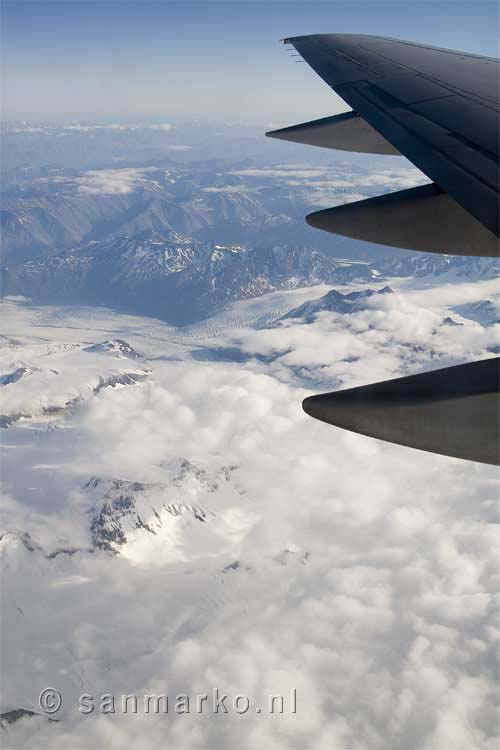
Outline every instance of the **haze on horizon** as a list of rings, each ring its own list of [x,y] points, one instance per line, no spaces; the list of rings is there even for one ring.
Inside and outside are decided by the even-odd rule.
[[[480,0],[474,3],[451,0],[409,0],[405,2],[361,0],[354,2],[220,2],[157,2],[153,0],[124,2],[3,0],[1,32],[3,81],[1,119],[111,121],[124,120],[162,120],[167,117],[263,122],[315,117],[343,111],[346,105],[305,65],[296,65],[295,60],[278,41],[285,36],[323,32],[380,34],[498,57],[499,8],[495,0]]]

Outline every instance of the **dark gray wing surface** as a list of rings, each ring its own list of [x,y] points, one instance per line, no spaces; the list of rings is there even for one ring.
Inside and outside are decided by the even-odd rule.
[[[498,398],[498,387],[500,376],[500,358],[494,358],[470,363],[340,391],[307,397],[302,406],[308,414],[324,422],[368,436],[410,447],[458,458],[493,464],[499,464],[500,412]]]
[[[432,180],[430,184],[310,213],[306,221],[315,228],[380,244],[431,252],[498,257],[499,249],[500,62],[494,59],[387,38],[362,35],[322,34],[284,39],[294,46],[307,63],[353,108],[351,112],[272,131],[270,137],[317,146],[369,153],[404,155]],[[453,457],[494,464],[500,461],[500,358],[496,358],[307,398],[303,404],[304,410],[313,417],[333,425],[384,440]]]
[[[498,60],[383,37],[343,34],[321,34],[287,39],[311,66],[350,106],[403,155],[410,160],[496,236],[500,237],[499,212],[499,119],[500,66]]]

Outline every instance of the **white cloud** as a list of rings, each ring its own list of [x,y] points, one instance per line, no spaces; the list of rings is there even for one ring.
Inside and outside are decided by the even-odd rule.
[[[10,127],[6,127],[5,132],[22,133],[43,133],[48,134],[55,131],[68,132],[82,132],[84,133],[103,130],[121,132],[129,131],[146,130],[169,132],[172,128],[172,124],[168,123],[161,123],[145,125],[136,125],[115,123],[105,124],[88,123],[90,124],[75,123],[64,125],[52,125],[34,126],[28,123],[23,124]]]
[[[5,526],[28,529],[49,548],[57,536],[82,545],[88,525],[89,496],[80,486],[93,475],[168,486],[164,496],[150,494],[148,503],[200,504],[213,515],[203,523],[182,514],[171,517],[154,536],[141,528],[127,528],[132,554],[113,557],[104,553],[60,555],[50,560],[26,549],[15,536],[4,537],[3,607],[7,617],[4,703],[32,707],[42,686],[58,686],[64,694],[63,722],[53,725],[29,718],[8,727],[8,741],[23,747],[90,747],[281,748],[292,746],[378,748],[494,748],[497,734],[495,655],[498,633],[492,615],[498,585],[497,470],[386,444],[323,425],[303,414],[299,402],[312,389],[296,369],[302,367],[352,385],[399,372],[438,365],[444,360],[485,353],[491,332],[474,322],[433,335],[449,305],[472,294],[472,284],[445,290],[404,290],[377,300],[370,309],[350,316],[324,314],[312,325],[295,324],[267,330],[222,331],[206,346],[239,346],[250,354],[289,350],[279,363],[250,360],[245,364],[192,361],[188,352],[203,343],[159,324],[129,317],[102,318],[98,326],[118,329],[137,350],[151,352],[152,376],[139,387],[103,390],[47,429],[40,424],[7,432],[3,443],[11,458],[4,479],[11,496],[5,507]],[[79,693],[209,693],[217,685],[225,694],[246,693],[261,705],[265,694],[297,690],[297,714],[226,716],[82,716],[74,707]],[[211,475],[224,466],[238,467],[214,490],[191,481],[172,482],[172,459],[182,456]],[[58,342],[87,337],[97,323],[80,315],[80,335],[59,310]],[[27,335],[25,319],[33,313],[25,306],[8,322],[18,340]],[[74,349],[58,367],[74,374],[89,353]],[[37,336],[55,335],[43,313],[37,313]],[[92,361],[114,362],[109,352]],[[481,298],[487,286],[479,284],[474,293]],[[44,488],[43,498],[28,486]],[[24,338],[24,354],[34,343]]]
[[[232,170],[229,174],[245,177],[258,177],[276,180],[282,178],[289,184],[296,185],[305,184],[316,187],[326,186],[340,188],[369,187],[381,185],[406,187],[410,187],[428,181],[420,171],[412,166],[388,170],[381,170],[366,174],[352,175],[352,168],[348,175],[341,167],[327,167],[314,168],[304,165],[291,165],[289,166],[251,168]]]
[[[81,177],[76,178],[78,185],[78,192],[86,194],[125,194],[133,192],[140,188],[145,186],[154,187],[154,181],[152,178],[157,170],[154,168],[122,168],[120,169],[107,169],[86,171]]]
[[[228,174],[250,177],[263,177],[272,179],[281,177],[286,178],[295,178],[307,179],[323,177],[329,171],[322,168],[315,169],[313,168],[302,168],[298,169],[288,168],[266,168],[249,168],[238,170],[233,170]]]
[[[249,168],[232,171],[228,173],[254,182],[256,178],[281,182],[285,185],[299,190],[306,204],[320,208],[357,201],[374,194],[399,190],[419,185],[429,181],[419,170],[412,166],[375,171],[368,174],[352,174],[352,164],[348,171],[340,165],[312,168],[308,165],[297,165],[279,165],[275,167]]]

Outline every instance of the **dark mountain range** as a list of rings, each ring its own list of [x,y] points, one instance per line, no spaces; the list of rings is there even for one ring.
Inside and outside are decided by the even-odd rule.
[[[2,268],[2,295],[20,294],[41,303],[103,305],[124,311],[154,316],[180,325],[207,317],[230,301],[258,296],[268,292],[325,283],[334,285],[355,281],[368,282],[394,276],[456,276],[465,278],[490,277],[500,272],[496,261],[423,254],[413,255],[391,248],[383,248],[314,231],[302,219],[312,206],[355,199],[357,180],[366,194],[378,189],[363,182],[363,172],[347,164],[312,169],[299,165],[288,170],[281,165],[260,167],[244,162],[229,164],[219,159],[180,164],[165,158],[151,162],[118,161],[89,171],[52,164],[12,170],[0,193]],[[405,171],[380,175],[384,187],[408,179]]]
[[[457,276],[467,278],[490,278],[499,272],[498,264],[493,261],[421,254],[408,257],[405,263],[383,258],[377,263],[337,259],[322,251],[306,246],[271,245],[248,247],[240,245],[204,242],[173,232],[161,234],[151,230],[132,236],[127,235],[104,241],[92,241],[71,251],[6,267],[3,274],[3,295],[25,295],[36,303],[102,305],[124,311],[153,316],[180,325],[205,318],[232,301],[260,296],[268,292],[324,284],[338,285],[355,281],[367,283],[395,276]],[[362,293],[354,292],[346,298],[335,291],[290,313],[289,317],[313,315],[322,308],[348,312],[364,301],[372,292],[368,290]]]
[[[139,191],[110,194],[98,194],[74,191],[12,197],[4,198],[0,212],[2,255],[11,264],[34,258],[44,257],[92,240],[103,240],[125,235],[133,236],[148,231],[164,233],[177,232],[194,236],[213,229],[213,235],[222,234],[229,236],[235,232],[235,227],[260,224],[268,218],[269,214],[259,201],[243,191],[200,192],[199,196],[188,200],[180,200],[165,190],[154,190],[149,187]],[[226,229],[218,232],[222,224]]]
[[[53,165],[20,169],[4,174],[0,191],[0,222],[1,256],[10,265],[59,253],[92,241],[103,241],[126,235],[133,237],[144,232],[177,233],[188,235],[202,242],[251,245],[312,245],[335,256],[368,259],[375,255],[374,248],[362,243],[325,235],[308,227],[302,217],[320,202],[340,203],[357,197],[352,184],[363,177],[358,174],[344,179],[345,168],[338,167],[331,173],[332,187],[325,188],[325,178],[331,172],[319,170],[271,168],[252,168],[246,163],[229,164],[215,159],[183,166],[165,159],[153,163],[136,164],[123,160],[98,169],[81,170]],[[399,251],[379,249],[378,255],[397,257]],[[373,191],[374,187],[364,187],[365,192]]]
[[[370,281],[376,277],[369,264],[336,260],[318,251],[307,248],[269,247],[245,248],[238,245],[218,245],[202,243],[185,236],[172,233],[166,236],[148,232],[134,237],[125,236],[103,242],[92,242],[71,253],[65,253],[11,267],[5,273],[5,294],[26,296],[39,303],[104,305],[133,312],[155,316],[176,324],[188,323],[206,317],[230,301],[258,296],[267,292],[325,283],[346,283],[353,280]]]

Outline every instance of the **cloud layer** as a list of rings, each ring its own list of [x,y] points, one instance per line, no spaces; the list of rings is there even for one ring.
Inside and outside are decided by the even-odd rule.
[[[162,325],[125,317],[88,322],[80,310],[78,332],[68,326],[72,320],[59,313],[58,342],[88,340],[94,327],[114,328],[149,359],[152,375],[138,386],[102,389],[61,420],[9,431],[3,443],[12,458],[6,477],[3,600],[8,619],[4,705],[34,708],[40,688],[54,684],[65,696],[60,724],[27,717],[8,728],[10,744],[21,747],[234,748],[356,748],[493,749],[498,735],[495,596],[498,589],[498,474],[493,468],[404,449],[331,428],[304,416],[299,401],[322,379],[350,384],[441,365],[471,354],[484,357],[497,329],[458,317],[454,304],[493,294],[492,281],[475,287],[398,291],[355,315],[321,314],[314,324],[289,323],[258,331],[248,328],[220,331],[217,339],[205,342]],[[99,550],[46,558],[55,545],[88,545],[88,511],[100,498],[82,489],[90,475],[151,484],[150,507],[201,505],[207,512],[206,523],[180,512],[154,534],[132,527],[122,555],[113,556]],[[81,715],[75,706],[79,693],[200,693],[216,687],[229,694],[246,693],[258,704],[269,693],[297,692],[297,714],[225,716]],[[69,375],[91,357],[92,367],[109,368],[113,353],[92,354],[75,347],[58,366]],[[236,346],[251,356],[243,363],[194,360],[194,351]],[[26,328],[31,311],[16,307],[9,320],[26,358],[33,343]],[[174,468],[184,457],[209,477],[229,477],[217,480],[174,479]],[[53,313],[37,312],[38,335],[46,336]],[[28,551],[19,530],[39,540],[43,550]],[[440,328],[444,312],[465,325]],[[26,462],[33,465],[28,484],[21,472]],[[279,359],[266,356],[286,349]]]

